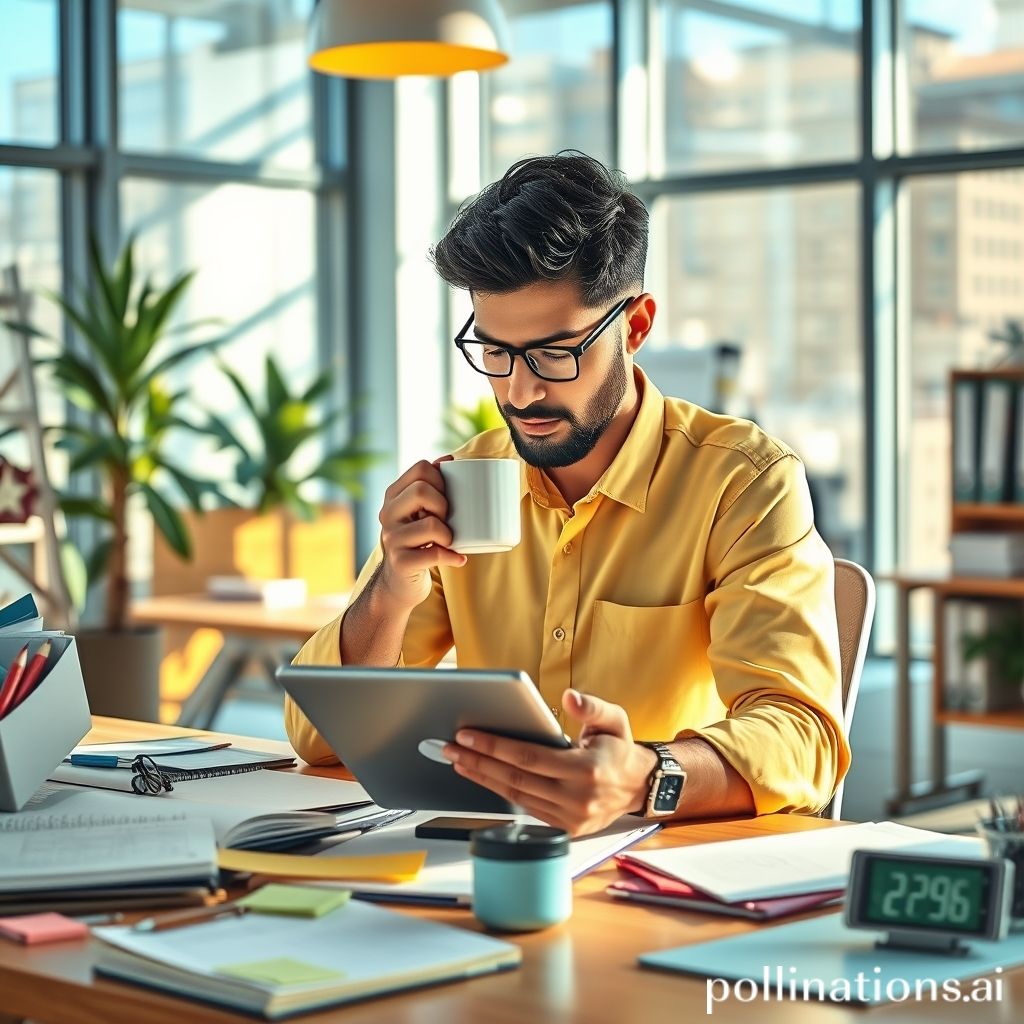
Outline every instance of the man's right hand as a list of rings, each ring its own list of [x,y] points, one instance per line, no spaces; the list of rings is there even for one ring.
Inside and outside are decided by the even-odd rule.
[[[381,541],[384,555],[377,579],[388,597],[397,607],[410,610],[427,599],[431,588],[430,568],[435,565],[464,566],[468,557],[449,549],[454,535],[445,520],[448,510],[443,478],[437,464],[452,458],[445,455],[433,463],[423,460],[413,465],[387,488],[379,517],[382,528]]]

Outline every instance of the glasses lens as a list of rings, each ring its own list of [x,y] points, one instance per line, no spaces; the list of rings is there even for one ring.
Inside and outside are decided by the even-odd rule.
[[[545,379],[553,381],[574,379],[577,374],[577,362],[575,354],[564,349],[554,348],[542,348],[527,351],[526,356],[535,372]]]
[[[497,376],[503,376],[509,373],[511,365],[511,356],[506,350],[481,342],[465,342],[462,347],[465,355],[473,367],[481,373]]]

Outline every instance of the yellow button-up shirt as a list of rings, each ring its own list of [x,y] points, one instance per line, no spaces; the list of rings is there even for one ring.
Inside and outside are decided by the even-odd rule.
[[[717,750],[749,783],[758,813],[816,810],[826,804],[850,765],[850,752],[843,730],[832,556],[815,529],[803,466],[792,451],[748,421],[717,415],[680,399],[664,398],[640,370],[635,371],[642,401],[630,434],[594,488],[570,509],[541,470],[522,464],[522,542],[509,552],[471,556],[463,568],[434,568],[432,593],[409,617],[400,665],[433,667],[454,645],[459,667],[512,668],[527,672],[561,720],[561,692],[569,686],[619,704],[627,711],[635,739],[664,741],[699,736]],[[286,700],[286,727],[297,753],[311,763],[332,763],[337,756],[293,702]],[[339,664],[342,614],[309,640],[295,660],[300,664]],[[456,458],[517,458],[505,428],[483,432],[454,454]],[[351,600],[364,588],[382,557],[379,546],[360,573]]]

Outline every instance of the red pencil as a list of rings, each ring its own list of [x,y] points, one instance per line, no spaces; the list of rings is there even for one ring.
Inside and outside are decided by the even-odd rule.
[[[0,717],[4,716],[13,704],[14,695],[27,664],[28,645],[26,644],[19,652],[11,665],[3,682],[0,686]]]
[[[52,647],[52,642],[48,638],[40,647],[16,683],[14,695],[11,700],[10,710],[12,710],[22,702],[32,691],[39,680],[46,666]]]

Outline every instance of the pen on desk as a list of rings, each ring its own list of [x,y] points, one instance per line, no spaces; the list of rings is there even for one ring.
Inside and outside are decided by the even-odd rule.
[[[71,754],[66,760],[73,765],[79,766],[108,768],[131,767],[132,759],[128,758],[121,758],[113,754]]]
[[[134,931],[155,932],[206,922],[225,916],[240,916],[248,912],[248,907],[237,903],[203,908],[155,918],[147,918],[134,925]]]
[[[114,912],[110,913],[104,913],[78,916],[74,916],[74,920],[89,926],[120,923],[124,920],[125,916],[122,912]]]

